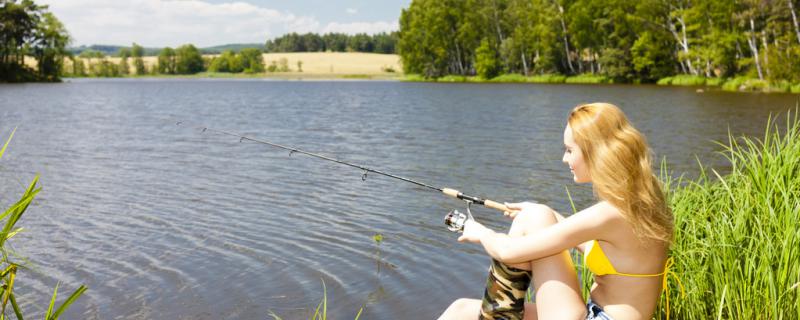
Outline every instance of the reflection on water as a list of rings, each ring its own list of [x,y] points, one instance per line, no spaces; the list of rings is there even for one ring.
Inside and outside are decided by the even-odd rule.
[[[33,269],[22,271],[18,285],[30,317],[44,312],[51,289],[59,279],[66,291],[86,283],[91,290],[65,315],[70,319],[264,319],[272,311],[288,319],[304,319],[322,298],[324,280],[331,319],[352,318],[363,305],[363,319],[390,319],[401,313],[414,318],[433,318],[458,296],[480,297],[489,260],[476,245],[458,244],[441,222],[445,213],[464,204],[412,185],[371,174],[363,183],[357,170],[225,136],[175,126],[176,120],[190,121],[303,148],[422,181],[501,201],[536,200],[568,213],[567,187],[581,208],[591,204],[591,188],[572,184],[568,169],[561,163],[563,127],[568,110],[580,102],[606,101],[618,104],[648,138],[658,159],[665,158],[673,174],[697,175],[697,159],[721,169],[726,165],[711,140],[726,140],[728,130],[737,135],[762,134],[768,116],[794,107],[797,96],[711,92],[699,94],[689,88],[664,88],[655,86],[435,84],[384,82],[301,82],[218,80],[82,80],[59,84],[0,85],[0,132],[5,138],[14,126],[20,127],[2,164],[2,204],[9,204],[35,172],[42,173],[43,192],[21,222],[27,231],[15,242],[15,249],[27,256]],[[495,212],[476,208],[476,217],[499,229],[510,223]],[[383,234],[379,261],[376,257],[375,233]]]

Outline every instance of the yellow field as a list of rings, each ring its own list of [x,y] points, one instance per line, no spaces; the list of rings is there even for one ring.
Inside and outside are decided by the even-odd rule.
[[[399,56],[394,54],[383,54],[348,52],[303,52],[301,53],[271,53],[263,54],[264,64],[268,67],[274,60],[277,64],[283,57],[287,60],[290,71],[284,72],[264,73],[264,77],[281,77],[298,78],[302,77],[319,78],[331,77],[335,78],[350,75],[360,75],[372,77],[393,77],[401,75],[402,68]],[[153,65],[157,64],[157,57],[143,57],[145,64],[149,70]],[[120,58],[110,57],[106,59],[115,64],[119,64]],[[99,59],[84,59],[84,63],[95,63]],[[26,63],[30,65],[36,65],[32,59],[26,59]],[[71,68],[71,64],[68,59],[65,63],[65,68]],[[130,58],[128,64],[133,72],[133,62]],[[298,61],[302,62],[302,73],[298,69]],[[387,69],[393,69],[394,73],[386,72]],[[217,55],[203,55],[209,58]]]

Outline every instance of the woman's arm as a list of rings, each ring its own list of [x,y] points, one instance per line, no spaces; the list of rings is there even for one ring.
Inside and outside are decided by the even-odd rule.
[[[504,203],[511,211],[504,212],[505,216],[508,216],[514,219],[516,215],[528,206],[535,205],[537,204],[530,202],[522,202],[520,203]],[[556,211],[552,211],[552,212],[556,219],[559,223],[567,219],[562,215]],[[585,250],[586,245],[590,242],[585,242],[587,243],[582,243],[575,246],[574,248],[580,252],[583,253]]]
[[[465,226],[464,233],[458,240],[481,243],[488,254],[499,261],[506,263],[519,263],[549,256],[594,239],[602,239],[609,224],[613,221],[621,218],[613,207],[603,201],[566,218],[562,221],[541,230],[537,233],[519,237],[511,237],[505,234],[497,233],[474,221],[469,221]]]

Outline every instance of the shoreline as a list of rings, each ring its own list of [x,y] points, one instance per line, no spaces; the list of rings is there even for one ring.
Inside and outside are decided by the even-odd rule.
[[[695,89],[696,93],[717,92],[775,94],[799,94],[800,90],[796,86],[778,90],[774,87],[759,81],[760,87],[742,85],[747,81],[740,79],[732,79],[728,81],[738,83],[736,87],[729,86],[725,87],[726,82],[704,83],[673,83],[661,81],[657,83],[617,83],[606,81],[604,77],[592,76],[576,76],[570,77],[562,76],[554,77],[550,76],[540,77],[499,77],[492,79],[482,79],[477,77],[447,76],[436,79],[432,78],[426,79],[416,75],[408,75],[400,73],[366,74],[283,72],[250,74],[240,73],[224,73],[203,72],[195,74],[175,75],[156,74],[140,75],[130,75],[118,77],[62,77],[63,82],[67,82],[77,79],[141,79],[146,80],[169,79],[191,79],[220,80],[229,79],[277,81],[384,81],[434,83],[462,83],[485,84],[533,84],[556,85],[608,85],[670,87],[682,87]],[[541,81],[543,79],[552,81]]]

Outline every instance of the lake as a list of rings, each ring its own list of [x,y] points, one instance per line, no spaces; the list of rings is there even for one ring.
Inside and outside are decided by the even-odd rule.
[[[581,102],[605,101],[617,104],[648,138],[657,160],[665,159],[672,176],[697,177],[700,162],[724,173],[729,167],[714,141],[727,141],[728,134],[762,136],[769,116],[795,109],[797,95],[696,92],[695,88],[617,85],[458,84],[363,81],[293,81],[177,79],[78,79],[59,84],[0,84],[0,134],[4,141],[15,126],[19,128],[0,166],[3,208],[16,201],[35,174],[40,172],[42,191],[19,223],[27,230],[12,240],[17,262],[28,259],[15,284],[27,317],[43,315],[57,281],[62,298],[83,283],[90,288],[65,315],[65,319],[268,319],[271,311],[285,319],[307,319],[323,297],[323,280],[326,287],[329,319],[352,319],[363,306],[362,319],[433,319],[458,297],[481,298],[489,260],[478,245],[456,243],[457,235],[444,227],[443,216],[452,209],[464,210],[464,202],[400,181],[369,173],[364,181],[360,170],[196,128],[175,125],[180,121],[234,132],[308,150],[432,184],[499,201],[539,201],[570,215],[567,188],[580,209],[593,203],[590,186],[573,184],[569,169],[562,163],[564,122],[570,109]],[[497,230],[507,229],[511,221],[486,208],[474,208],[475,217]],[[378,246],[371,237],[378,233],[385,239]]]

